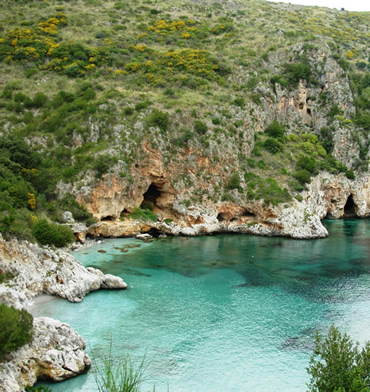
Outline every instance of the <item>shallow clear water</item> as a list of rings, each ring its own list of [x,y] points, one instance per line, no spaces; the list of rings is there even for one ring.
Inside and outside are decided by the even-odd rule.
[[[101,354],[109,351],[110,342],[113,341],[113,354],[128,353],[136,361],[145,355],[150,363],[147,372],[148,379],[142,391],[151,391],[154,383],[158,392],[270,392],[286,392],[305,391],[309,377],[306,372],[316,329],[325,332],[333,322],[361,343],[370,338],[370,220],[347,221],[347,220],[325,222],[331,235],[326,239],[304,241],[278,238],[255,237],[244,235],[225,235],[191,238],[168,238],[145,243],[132,239],[108,240],[73,253],[85,266],[96,266],[104,271],[122,276],[131,288],[126,291],[101,291],[90,294],[79,305],[56,299],[34,308],[34,314],[52,317],[68,323],[80,333],[88,343],[88,351]],[[97,391],[92,371],[86,374],[59,384],[46,384],[54,391]]]

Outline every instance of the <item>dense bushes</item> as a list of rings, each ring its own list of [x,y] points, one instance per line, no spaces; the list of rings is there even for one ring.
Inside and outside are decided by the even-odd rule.
[[[161,130],[165,131],[168,129],[169,123],[169,116],[168,114],[156,109],[154,109],[152,113],[146,118],[146,121],[149,126],[156,126],[160,128]]]
[[[268,151],[273,154],[275,154],[278,152],[283,150],[283,146],[280,142],[273,138],[268,138],[264,143],[264,148]]]
[[[299,169],[301,170],[297,170],[294,174],[294,178],[302,185],[304,185],[311,182],[311,176],[310,172],[304,169]]]
[[[245,175],[245,180],[247,184],[247,193],[249,199],[263,199],[266,204],[270,204],[277,205],[277,204],[290,201],[292,198],[287,188],[281,189],[278,183],[275,179],[268,177],[267,179],[263,179],[251,172],[247,172]]]
[[[276,138],[283,138],[285,132],[283,126],[276,120],[274,120],[271,124],[270,123],[266,129],[265,128],[265,133],[271,137]]]
[[[300,156],[296,164],[296,168],[299,169],[307,170],[310,173],[314,173],[316,168],[317,164],[315,159],[305,155],[301,155],[303,156]]]
[[[233,172],[229,180],[227,185],[227,189],[233,190],[231,189],[236,189],[240,191],[242,190],[241,186],[240,185],[240,178],[238,173],[237,172]]]
[[[308,63],[309,62],[300,62],[298,63],[292,63],[286,64],[284,65],[283,74],[285,78],[292,87],[296,87],[298,84],[300,79],[307,80],[305,81],[309,82],[312,74],[311,69]]]
[[[33,225],[32,229],[32,233],[40,244],[45,245],[54,245],[58,247],[62,247],[67,245],[73,242],[75,238],[73,232],[69,227],[60,225],[52,224],[48,223],[45,219],[38,219]]]
[[[25,309],[17,310],[13,307],[9,307],[4,304],[0,303],[0,360],[4,357],[6,353],[11,352],[28,343],[32,340],[33,332],[33,317]]]

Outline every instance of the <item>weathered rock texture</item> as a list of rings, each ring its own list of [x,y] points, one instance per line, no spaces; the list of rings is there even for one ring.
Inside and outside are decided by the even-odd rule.
[[[89,367],[91,362],[89,357],[84,351],[86,345],[83,339],[67,324],[46,317],[34,318],[34,336],[32,342],[7,355],[4,361],[0,362],[0,392],[22,392],[26,386],[32,386],[39,379],[47,379],[55,381],[61,381],[75,376],[81,373]]]
[[[233,232],[272,236],[287,236],[295,238],[318,238],[327,236],[327,232],[321,222],[323,218],[340,218],[350,216],[364,218],[370,216],[370,177],[366,175],[360,176],[355,180],[349,180],[344,175],[336,176],[326,173],[322,173],[313,179],[307,191],[302,193],[303,200],[300,202],[294,199],[288,204],[282,204],[266,207],[262,201],[253,201],[239,204],[228,202],[212,203],[208,201],[202,206],[187,208],[169,198],[167,203],[161,203],[161,221],[155,222],[143,222],[126,219],[122,221],[114,218],[114,210],[126,208],[125,204],[121,205],[115,204],[115,200],[123,200],[130,197],[124,191],[111,201],[112,207],[111,214],[113,219],[101,222],[91,227],[85,232],[80,234],[80,239],[84,239],[86,235],[93,237],[113,237],[134,236],[140,233],[163,233],[171,235],[199,235],[220,232]],[[99,203],[94,199],[94,208],[99,209]],[[162,218],[172,218],[172,222],[166,223]],[[104,209],[108,205],[104,201]]]
[[[36,296],[42,293],[53,295],[75,302],[81,301],[85,295],[92,291],[100,289],[124,289],[128,286],[121,278],[110,275],[105,275],[97,269],[84,267],[70,255],[62,250],[56,251],[23,241],[13,240],[5,241],[0,235],[0,272],[11,272],[15,277],[7,282],[0,285],[0,302],[19,308],[25,307]],[[8,355],[0,365],[0,392],[18,392],[23,391],[25,386],[34,384],[38,378],[59,381],[78,375],[90,365],[90,359],[84,351],[85,341],[68,325],[52,319],[42,317],[34,319],[34,337],[31,343]]]
[[[0,235],[0,270],[11,273],[16,276],[9,283],[0,285],[0,301],[19,308],[24,306],[34,297],[42,293],[53,295],[75,302],[81,301],[85,295],[92,291],[104,288],[124,289],[128,286],[121,278],[103,274],[98,270],[91,268],[87,269],[65,251],[61,250],[56,251],[27,242],[14,239],[6,242]]]

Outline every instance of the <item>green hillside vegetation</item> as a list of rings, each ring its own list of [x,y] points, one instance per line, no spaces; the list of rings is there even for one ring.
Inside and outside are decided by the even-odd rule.
[[[184,201],[187,206],[204,200],[263,199],[266,204],[288,203],[304,189],[312,176],[324,170],[334,173],[345,172],[348,178],[355,178],[355,171],[367,170],[366,156],[369,148],[369,109],[370,89],[369,60],[365,52],[368,46],[370,13],[338,11],[315,7],[300,7],[256,1],[214,3],[205,1],[201,3],[153,1],[49,0],[3,0],[0,6],[0,124],[1,128],[0,145],[0,231],[61,246],[71,240],[70,234],[64,233],[65,241],[47,241],[36,234],[36,226],[60,222],[62,212],[69,209],[77,221],[94,222],[92,216],[77,204],[71,196],[60,198],[57,183],[77,183],[87,175],[98,180],[111,170],[132,182],[130,167],[146,157],[141,147],[143,140],[153,148],[161,151],[166,165],[170,162],[180,162],[181,154],[190,147],[218,166],[223,160],[219,151],[225,149],[237,160],[238,175],[221,166],[220,178],[212,180],[212,188],[199,190]],[[320,109],[327,113],[331,123],[314,134],[314,125],[304,124],[291,130],[289,125],[270,120],[261,132],[255,134],[253,152],[247,154],[252,142],[249,137],[247,116],[257,119],[262,109],[263,95],[257,87],[260,83],[273,89],[278,85],[293,91],[301,78],[310,86],[317,86],[321,70],[307,59],[324,43],[328,45],[333,56],[350,78],[356,110],[351,118],[345,118],[340,108],[331,104],[331,97],[324,92],[320,96]],[[334,122],[353,128],[353,140],[360,145],[360,158],[353,169],[347,168],[332,157]],[[176,180],[186,184],[192,181],[185,167]],[[212,175],[201,168],[196,175],[208,183]],[[304,55],[295,54],[293,48],[298,43],[302,43]]]

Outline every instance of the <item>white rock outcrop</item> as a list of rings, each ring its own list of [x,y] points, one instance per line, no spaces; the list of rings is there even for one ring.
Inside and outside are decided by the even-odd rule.
[[[19,309],[29,305],[34,297],[42,293],[57,296],[73,302],[80,302],[85,295],[92,291],[100,289],[124,289],[128,286],[121,278],[111,275],[106,275],[94,268],[85,268],[75,259],[65,251],[61,250],[56,251],[50,248],[43,248],[35,244],[14,239],[6,242],[0,234],[0,271],[10,273],[15,277],[0,285],[0,302]],[[5,359],[0,364],[0,392],[21,392],[28,385],[32,386],[38,379],[50,379],[54,381],[61,381],[82,373],[90,364],[90,359],[84,351],[85,342],[69,325],[49,318],[41,317],[34,319],[34,336],[32,342],[7,355]]]
[[[128,286],[121,278],[110,275],[105,275],[100,271],[93,268],[86,268],[65,251],[61,250],[56,251],[49,248],[43,248],[35,244],[14,239],[6,242],[0,235],[0,270],[11,273],[16,277],[7,284],[0,285],[0,301],[7,303],[18,308],[24,306],[34,297],[42,293],[61,297],[73,302],[80,302],[86,294],[101,288],[108,289],[124,289]]]
[[[68,324],[46,317],[34,318],[34,336],[32,342],[7,355],[4,361],[0,362],[0,392],[22,392],[26,386],[32,386],[39,379],[49,379],[55,381],[61,381],[75,376],[83,372],[92,363],[89,357],[84,351],[86,346],[85,342]]]

